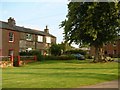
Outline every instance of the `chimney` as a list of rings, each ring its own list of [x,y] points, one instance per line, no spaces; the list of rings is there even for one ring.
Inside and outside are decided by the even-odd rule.
[[[15,20],[13,19],[15,18],[10,17],[8,20],[8,24],[12,26],[15,26],[16,24]]]
[[[46,29],[44,29],[45,34],[46,33],[49,33],[49,30],[47,25],[46,24]]]

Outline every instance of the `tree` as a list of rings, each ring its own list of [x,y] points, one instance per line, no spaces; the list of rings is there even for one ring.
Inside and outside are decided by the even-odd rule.
[[[61,44],[58,44],[60,47],[62,51],[62,55],[65,51],[74,49],[74,47],[72,47],[69,43],[65,42],[61,42]]]
[[[52,44],[52,46],[50,48],[51,55],[53,55],[57,56],[61,55],[61,47],[60,46],[56,44]]]
[[[68,5],[68,10],[67,19],[63,20],[60,26],[64,28],[65,40],[69,42],[70,43],[75,42],[77,44],[87,44],[95,47],[95,57],[94,61],[97,62],[101,62],[102,60],[103,53],[102,52],[102,46],[106,43],[116,39],[117,38],[119,29],[116,29],[120,27],[120,21],[118,16],[118,12],[119,12],[118,6],[120,6],[120,5],[117,1],[116,3],[112,2],[78,2],[70,2]]]

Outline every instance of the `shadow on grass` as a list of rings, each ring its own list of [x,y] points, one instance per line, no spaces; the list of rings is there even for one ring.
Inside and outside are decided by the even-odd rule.
[[[97,70],[95,69],[99,70],[108,69],[106,70],[113,69],[118,69],[116,68],[95,68],[97,67],[93,68],[73,68],[75,67],[71,68],[70,67],[66,68],[61,68],[63,67],[59,68],[50,68],[52,67],[48,68],[42,68],[32,67],[28,67],[23,69],[39,69],[37,70],[41,69],[39,70],[46,69],[44,70],[48,69],[53,70],[51,69],[56,70],[78,70],[83,69],[81,70],[85,69],[90,70],[88,69],[92,70],[90,69]]]
[[[56,78],[60,79],[61,78],[71,78],[69,79],[74,78],[87,78],[94,79],[107,80],[105,81],[109,80],[118,79],[118,75],[111,74],[107,74],[95,73],[86,73],[72,72],[66,72],[62,73],[64,72],[53,73],[49,73],[35,72],[8,72],[10,76],[10,74],[12,74],[19,75],[17,74],[22,75],[29,75],[36,76],[45,77]]]
[[[82,63],[80,64],[86,63],[90,63],[90,61],[88,60],[43,60],[38,62],[39,63],[43,63],[47,64],[56,63],[72,63],[75,64],[73,63],[78,64]]]

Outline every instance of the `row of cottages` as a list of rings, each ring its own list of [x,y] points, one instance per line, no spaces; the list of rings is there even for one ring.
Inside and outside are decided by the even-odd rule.
[[[48,53],[47,52],[47,51],[51,45],[52,43],[56,43],[56,37],[52,35],[49,32],[49,30],[46,25],[46,29],[43,30],[45,31],[41,31],[33,29],[23,27],[19,26],[16,26],[16,22],[15,22],[14,18],[9,17],[8,22],[6,22],[0,21],[0,56],[5,56],[12,55],[16,56],[20,54],[18,53],[24,51],[24,52],[32,50],[40,50],[42,54]]]
[[[114,41],[115,42],[108,43],[103,46],[103,52],[105,56],[116,57],[120,57],[120,34],[118,40]],[[90,47],[90,55],[93,56],[95,55],[95,48],[94,47]]]

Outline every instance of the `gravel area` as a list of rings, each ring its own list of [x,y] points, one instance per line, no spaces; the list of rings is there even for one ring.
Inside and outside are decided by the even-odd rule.
[[[79,88],[120,88],[120,84],[119,86],[120,83],[119,84],[118,81],[120,82],[120,81],[120,80],[114,80],[115,81],[110,81],[102,83],[100,83],[95,85],[85,86]]]

